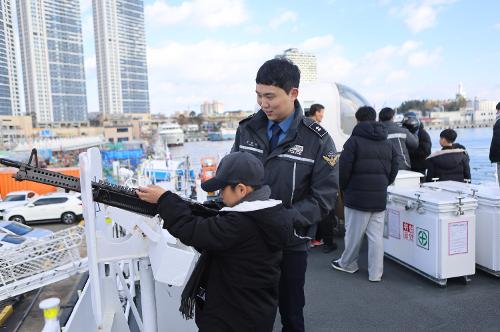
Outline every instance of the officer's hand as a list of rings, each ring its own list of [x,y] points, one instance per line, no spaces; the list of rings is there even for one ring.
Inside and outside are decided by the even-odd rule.
[[[154,185],[150,185],[146,187],[139,187],[136,191],[136,192],[140,199],[141,199],[150,203],[157,203],[162,194],[166,192],[167,191],[163,188],[159,186]]]

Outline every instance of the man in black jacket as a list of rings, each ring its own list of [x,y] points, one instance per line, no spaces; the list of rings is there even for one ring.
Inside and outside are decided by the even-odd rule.
[[[226,156],[221,160],[215,176],[202,184],[202,188],[208,192],[221,191],[222,200],[227,207],[222,208],[217,216],[207,218],[194,215],[187,202],[175,194],[158,186],[140,187],[138,193],[140,198],[152,203],[158,202],[160,215],[164,221],[164,227],[174,236],[178,238],[185,244],[202,250],[209,255],[209,263],[203,275],[206,280],[205,303],[202,309],[196,307],[196,322],[200,331],[222,332],[237,331],[253,332],[258,331],[272,331],[278,303],[278,290],[283,246],[293,237],[293,229],[291,213],[277,200],[269,199],[271,193],[269,186],[263,186],[264,170],[262,163],[258,159],[246,152],[236,152]]]
[[[411,164],[411,170],[413,171],[422,173],[425,177],[426,165],[426,159],[431,153],[432,143],[429,135],[425,129],[423,125],[419,120],[415,112],[407,112],[404,117],[403,121],[402,126],[409,130],[410,132],[418,137],[418,145],[417,149],[408,151],[409,153]],[[423,176],[420,181],[423,182],[424,178]]]
[[[427,167],[426,182],[430,182],[434,180],[442,181],[446,181],[450,180],[454,181],[463,182],[471,179],[469,162],[469,158],[464,146],[455,142],[458,134],[452,129],[445,129],[440,134],[440,145],[442,146],[442,150],[432,153],[427,159]]]
[[[247,151],[259,158],[264,163],[265,173],[265,183],[271,187],[271,197],[282,201],[285,206],[295,214],[295,232],[301,237],[284,248],[281,270],[279,297],[279,307],[283,331],[305,331],[303,308],[305,304],[304,287],[307,262],[307,253],[309,241],[313,239],[319,222],[326,217],[335,204],[338,188],[338,158],[332,138],[319,124],[305,117],[297,98],[299,91],[300,72],[298,67],[286,59],[273,59],[264,63],[257,72],[256,83],[257,101],[261,108],[258,112],[240,122],[232,151]]]
[[[379,112],[379,121],[382,122],[387,129],[388,133],[388,139],[396,150],[398,154],[399,170],[411,170],[411,162],[409,152],[418,148],[418,137],[407,129],[398,125],[394,120],[395,112],[392,108],[386,107]]]
[[[318,228],[316,234],[315,239],[311,241],[311,246],[316,246],[321,245],[321,239],[324,243],[323,252],[325,253],[329,253],[337,249],[337,246],[333,238],[333,228],[336,223],[334,210],[332,210],[329,215],[325,218],[318,224]],[[324,116],[325,109],[323,105],[319,104],[312,104],[310,107],[308,112],[306,112],[305,116],[320,124]]]
[[[493,135],[490,147],[489,158],[492,163],[496,163],[497,165],[497,172],[499,184],[500,184],[500,120],[500,101],[496,106],[496,120],[495,124],[493,128]]]
[[[376,114],[375,109],[363,105],[355,114],[358,124],[354,127],[352,135],[346,142],[340,157],[339,168],[340,190],[344,191],[345,219],[346,230],[345,237],[345,250],[340,258],[331,262],[332,268],[354,274],[358,269],[358,257],[363,238],[366,232],[369,247],[368,262],[369,280],[375,282],[380,281],[383,273],[383,234],[388,185],[395,181],[398,171],[398,154],[387,137],[387,128],[379,122],[375,122]]]

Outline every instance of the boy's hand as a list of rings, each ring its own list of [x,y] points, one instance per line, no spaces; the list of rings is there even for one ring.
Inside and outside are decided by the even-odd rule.
[[[150,203],[157,203],[161,195],[167,191],[163,188],[159,186],[154,185],[150,185],[146,187],[139,187],[136,191],[136,192],[140,199],[141,199]]]

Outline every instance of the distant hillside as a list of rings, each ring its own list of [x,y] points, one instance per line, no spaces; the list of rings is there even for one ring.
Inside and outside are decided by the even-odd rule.
[[[466,107],[467,101],[463,96],[458,96],[457,99],[451,100],[412,100],[404,101],[397,109],[397,113],[405,113],[410,110],[419,110],[425,113],[431,111],[438,109],[446,112],[451,111],[455,111],[460,109]]]

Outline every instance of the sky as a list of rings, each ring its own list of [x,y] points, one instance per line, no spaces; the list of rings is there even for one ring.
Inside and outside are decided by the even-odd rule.
[[[200,104],[207,100],[223,101],[226,110],[253,110],[256,104],[255,89],[255,74],[262,63],[291,47],[316,54],[319,80],[342,83],[355,89],[377,108],[385,106],[395,107],[410,99],[452,99],[458,90],[458,83],[462,82],[468,98],[500,100],[500,0],[410,0],[406,1],[386,0],[273,0],[144,0],[151,113],[171,113],[182,110],[200,110]],[[81,0],[84,47],[89,113],[98,111],[97,85],[91,0]]]

